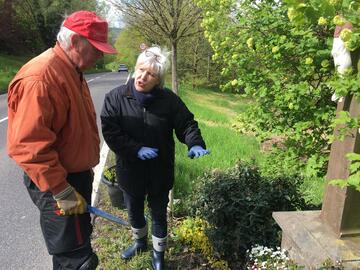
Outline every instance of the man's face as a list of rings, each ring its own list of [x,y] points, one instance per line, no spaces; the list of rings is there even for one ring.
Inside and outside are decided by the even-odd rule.
[[[139,65],[136,71],[135,72],[135,87],[137,91],[142,92],[148,92],[152,90],[160,82],[159,77],[154,69],[147,65]]]
[[[97,49],[90,43],[84,38],[80,37],[81,36],[76,36],[73,40],[73,49],[75,50],[73,59],[74,63],[79,69],[83,71],[90,68],[94,66],[97,60],[101,59],[103,56],[103,52],[102,52]]]

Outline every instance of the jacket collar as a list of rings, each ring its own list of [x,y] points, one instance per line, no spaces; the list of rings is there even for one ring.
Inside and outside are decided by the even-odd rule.
[[[132,78],[127,82],[126,87],[126,89],[124,93],[124,97],[125,95],[126,97],[131,99],[135,99],[135,98],[132,92],[132,86],[134,83],[134,78]],[[158,98],[163,98],[164,96],[164,89],[161,89],[158,94],[157,97]]]
[[[73,70],[77,72],[78,76],[79,74],[81,78],[82,76],[82,71],[80,71],[77,67],[70,59],[63,49],[61,47],[59,43],[57,41],[56,44],[53,48],[54,53],[67,65],[73,69]]]

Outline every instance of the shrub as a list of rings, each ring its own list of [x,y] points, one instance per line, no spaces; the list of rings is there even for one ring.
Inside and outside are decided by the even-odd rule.
[[[307,206],[298,189],[301,179],[290,179],[285,177],[269,178],[262,177],[256,166],[248,163],[240,162],[235,167],[224,171],[214,171],[206,174],[200,178],[196,186],[192,195],[192,214],[198,215],[206,220],[211,225],[206,232],[216,252],[230,263],[237,263],[244,262],[245,253],[247,249],[256,244],[273,247],[279,244],[279,229],[272,217],[272,211],[287,211],[292,210],[303,209]]]

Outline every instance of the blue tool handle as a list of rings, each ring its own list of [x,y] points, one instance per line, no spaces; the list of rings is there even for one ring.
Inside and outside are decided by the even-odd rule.
[[[97,216],[99,216],[114,222],[122,225],[129,226],[129,223],[122,219],[116,216],[110,214],[104,211],[90,205],[87,205],[87,208],[88,212]]]

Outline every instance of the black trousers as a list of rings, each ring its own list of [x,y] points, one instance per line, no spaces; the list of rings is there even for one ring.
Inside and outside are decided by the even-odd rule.
[[[168,196],[168,192],[164,192],[156,195],[155,196],[150,194],[146,197],[150,211],[152,219],[152,235],[153,235],[159,238],[164,238],[167,234],[167,206],[169,201]],[[144,215],[144,210],[145,196],[139,197],[135,197],[124,191],[124,199],[126,206],[128,210],[128,215],[129,221],[132,227],[137,229],[145,227],[146,221]]]
[[[56,201],[53,198],[52,193],[48,192],[41,192],[26,174],[24,174],[24,183],[34,204],[37,206],[40,212],[40,224],[43,235],[49,254],[53,256],[53,270],[74,270],[79,268],[93,252],[91,247],[90,238],[92,231],[92,226],[89,212],[79,215],[60,216]],[[78,173],[72,173],[68,175],[67,180],[86,200],[90,205],[91,201],[93,174],[91,170]]]

